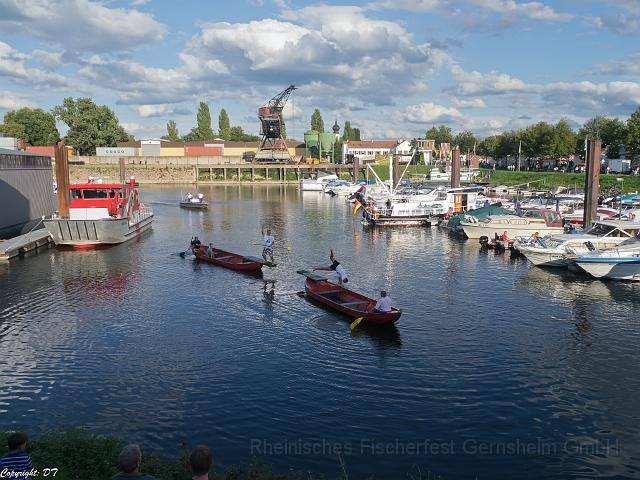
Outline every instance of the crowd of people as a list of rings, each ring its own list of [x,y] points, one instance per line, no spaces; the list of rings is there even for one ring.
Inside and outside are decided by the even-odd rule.
[[[14,432],[7,438],[8,453],[0,459],[0,478],[7,478],[22,479],[31,478],[36,475],[31,458],[26,451],[28,438],[24,432]],[[130,444],[123,447],[118,457],[118,473],[112,476],[110,480],[124,480],[128,479],[145,480],[157,480],[153,476],[145,474],[140,471],[142,460],[142,453],[138,444]],[[208,480],[213,461],[211,449],[203,444],[194,448],[189,455],[189,468],[192,480]]]

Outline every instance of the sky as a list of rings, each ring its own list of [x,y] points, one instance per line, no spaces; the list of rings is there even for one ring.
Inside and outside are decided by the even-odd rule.
[[[0,0],[0,115],[23,106],[50,109],[68,97],[87,97],[114,110],[122,125],[139,140],[165,135],[167,122],[174,119],[182,135],[195,126],[199,101],[207,101],[216,130],[220,108],[227,110],[232,125],[240,125],[247,133],[258,134],[257,109],[292,83],[296,87],[284,110],[289,138],[302,139],[314,109],[320,108],[327,131],[336,120],[342,128],[346,120],[361,130],[362,139],[402,139],[420,137],[433,125],[449,125],[454,133],[467,129],[482,137],[543,121],[554,123],[565,117],[575,129],[597,114],[625,119],[640,106],[640,0],[381,0],[319,3],[299,0],[170,1],[150,0]]]

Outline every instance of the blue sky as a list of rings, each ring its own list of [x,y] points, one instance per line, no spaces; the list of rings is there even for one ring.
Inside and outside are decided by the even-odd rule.
[[[67,97],[87,96],[113,109],[126,129],[140,139],[165,135],[167,120],[175,120],[181,134],[194,127],[198,102],[208,101],[216,127],[219,110],[225,107],[234,125],[241,125],[249,134],[259,131],[256,109],[291,83],[298,87],[284,111],[289,137],[302,138],[314,108],[320,108],[327,128],[337,119],[341,127],[346,119],[361,129],[363,138],[414,138],[434,125],[448,124],[454,132],[470,130],[480,137],[541,121],[556,122],[565,116],[576,128],[596,114],[626,118],[640,106],[640,0],[375,0],[349,3],[330,1],[319,3],[298,0],[174,1],[144,0],[0,0],[0,114],[24,106],[49,109]]]

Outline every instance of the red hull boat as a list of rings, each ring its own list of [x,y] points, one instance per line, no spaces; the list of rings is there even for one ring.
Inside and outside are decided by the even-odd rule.
[[[362,317],[365,322],[380,325],[396,322],[400,317],[402,313],[400,309],[394,308],[389,312],[372,312],[377,300],[375,300],[336,284],[329,282],[326,278],[304,270],[300,270],[296,272],[307,277],[305,288],[306,295],[310,298],[330,308],[343,313],[353,318],[358,318]]]
[[[209,252],[209,247],[205,245],[192,248],[192,251],[196,257],[200,260],[234,270],[243,271],[253,271],[260,270],[264,263],[262,260],[255,257],[249,257],[229,252],[215,248],[212,249],[212,256]]]

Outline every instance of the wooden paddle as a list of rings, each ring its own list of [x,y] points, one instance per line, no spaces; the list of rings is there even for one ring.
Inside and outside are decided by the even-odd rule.
[[[261,246],[265,247],[265,245],[261,243],[255,242],[257,241],[254,241],[250,242],[251,247],[252,246]],[[289,251],[289,253],[292,249],[292,246],[289,244],[287,244],[286,247],[287,251]],[[277,248],[279,247],[274,247]]]
[[[354,330],[362,321],[364,317],[359,317],[350,324],[350,330]]]

